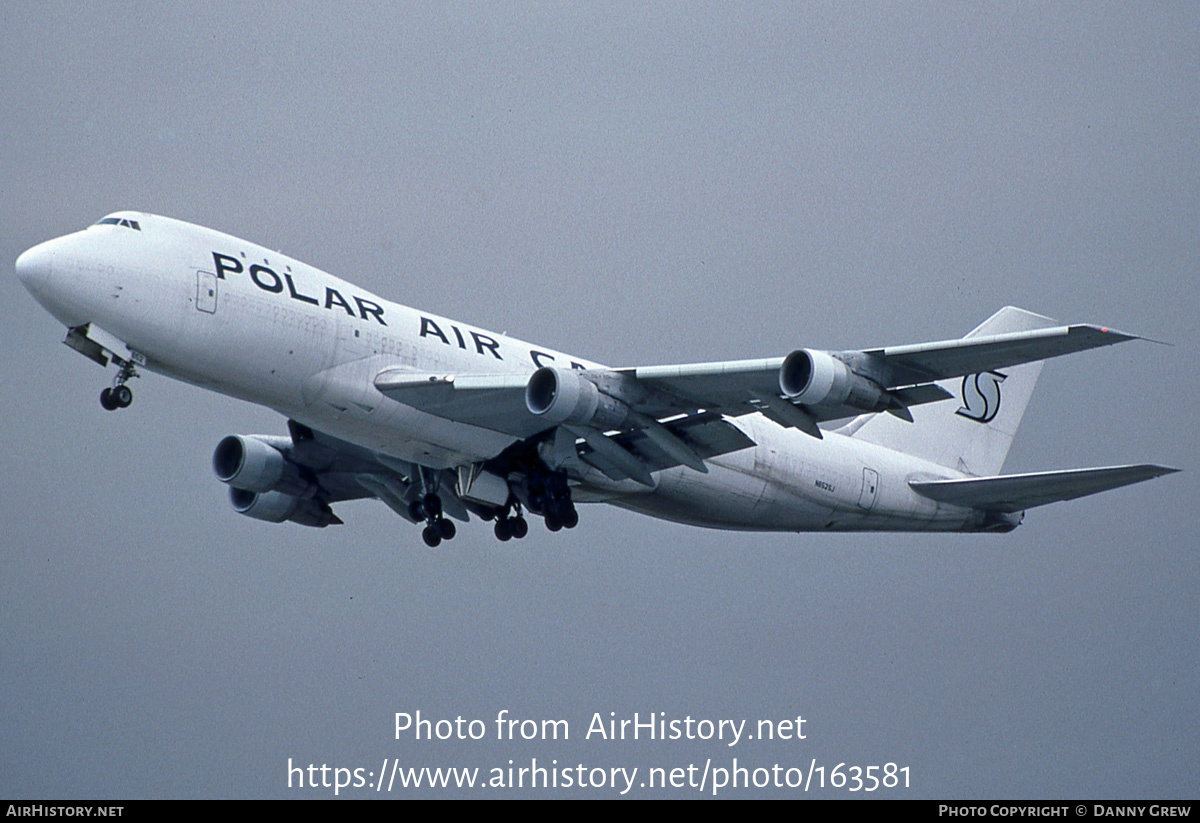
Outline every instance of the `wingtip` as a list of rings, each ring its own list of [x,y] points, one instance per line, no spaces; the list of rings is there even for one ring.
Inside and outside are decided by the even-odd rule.
[[[1128,467],[1129,469],[1138,471],[1141,476],[1140,480],[1134,482],[1140,482],[1180,472],[1181,469],[1173,467],[1156,464],[1136,464]]]
[[[1127,340],[1140,340],[1166,346],[1172,346],[1175,344],[1138,334],[1131,333],[1119,330],[1111,327],[1091,324],[1084,324],[1087,328],[1113,337],[1115,342],[1123,342]]]

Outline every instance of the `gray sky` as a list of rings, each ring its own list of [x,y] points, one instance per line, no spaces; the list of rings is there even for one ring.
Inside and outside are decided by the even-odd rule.
[[[0,795],[33,797],[328,796],[287,789],[287,761],[376,769],[385,756],[416,766],[570,766],[817,765],[909,765],[913,797],[1196,797],[1199,756],[1196,369],[1200,107],[1200,8],[1194,4],[798,5],[206,5],[13,3],[0,5],[0,256],[8,267],[1,402]],[[395,300],[615,365],[700,361],[913,342],[960,335],[1008,302],[1070,322],[1099,322],[1175,344],[1132,343],[1048,364],[1005,471],[1153,461],[1182,467],[1185,474],[1032,512],[1011,536],[767,535],[699,531],[608,508],[584,507],[579,529],[502,545],[479,523],[436,552],[380,503],[341,504],[345,527],[317,531],[236,517],[210,467],[211,448],[227,433],[283,433],[278,415],[151,374],[136,382],[133,408],[108,415],[96,399],[112,376],[60,344],[63,332],[10,274],[22,249],[128,207],[179,217],[267,244]],[[721,719],[806,717],[804,742],[584,741],[593,712]],[[504,708],[515,717],[567,719],[569,742],[395,741],[392,714],[491,719]],[[612,789],[570,790],[552,796],[611,796]]]

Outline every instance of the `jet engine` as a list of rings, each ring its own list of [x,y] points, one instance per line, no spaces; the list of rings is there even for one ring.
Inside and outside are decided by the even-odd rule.
[[[329,525],[342,523],[326,503],[313,499],[304,499],[275,491],[260,493],[234,487],[229,489],[231,506],[239,513],[256,519],[277,523],[288,521],[311,527],[323,528]]]
[[[624,403],[600,391],[595,384],[580,374],[579,370],[544,367],[534,372],[529,379],[525,392],[526,407],[532,414],[542,416],[549,425],[572,424],[594,427],[602,430],[618,428],[623,425],[630,413],[629,407]]]
[[[792,401],[806,405],[847,406],[865,411],[880,411],[889,407],[891,400],[885,388],[873,381],[854,372],[844,363],[825,352],[803,349],[791,352],[785,359],[779,373],[779,384],[782,393]]]
[[[317,492],[317,486],[305,477],[299,466],[287,460],[281,451],[265,438],[258,436],[231,435],[222,439],[214,451],[213,458],[213,468],[218,478],[236,489],[257,493],[278,492],[294,498],[310,498]],[[271,438],[289,443],[285,438]]]

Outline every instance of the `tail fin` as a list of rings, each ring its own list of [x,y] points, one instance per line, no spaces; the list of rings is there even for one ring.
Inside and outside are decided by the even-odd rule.
[[[975,476],[996,475],[1002,467],[1044,362],[1037,361],[990,372],[985,372],[939,383],[958,399],[911,407],[913,422],[903,421],[890,414],[873,415],[852,432],[855,438],[887,447]],[[968,334],[967,338],[1011,332],[1028,331],[1057,325],[1055,320],[1010,306],[1001,309]]]

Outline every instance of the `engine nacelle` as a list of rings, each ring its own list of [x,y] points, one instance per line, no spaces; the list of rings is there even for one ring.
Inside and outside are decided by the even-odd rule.
[[[581,375],[579,370],[543,367],[533,373],[526,386],[525,399],[527,408],[532,414],[540,416],[550,425],[571,424],[591,426],[602,430],[620,428],[629,416],[630,410],[626,404],[600,391],[596,385]]]
[[[822,351],[801,349],[792,352],[785,358],[779,374],[779,383],[782,393],[792,401],[807,405],[848,406],[865,411],[882,411],[890,406],[890,398],[885,389],[873,381],[855,373],[843,362]]]
[[[326,503],[311,499],[304,499],[275,491],[259,493],[234,487],[230,487],[230,503],[238,513],[260,520],[276,523],[291,521],[302,525],[321,528],[342,522],[332,511]]]
[[[297,498],[311,498],[317,491],[316,485],[305,478],[299,466],[288,461],[280,451],[269,443],[254,436],[231,435],[222,439],[213,453],[213,469],[219,479],[237,489],[258,493],[277,492]]]

